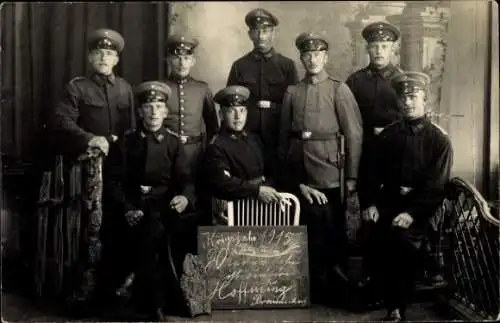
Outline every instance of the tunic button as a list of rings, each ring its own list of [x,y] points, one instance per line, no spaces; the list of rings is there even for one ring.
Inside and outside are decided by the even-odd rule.
[[[184,103],[184,99],[180,99],[180,103]]]
[[[184,118],[184,115],[182,113],[180,117],[183,118]]]
[[[182,105],[180,108],[181,111],[184,111],[184,107]]]
[[[184,126],[184,122],[181,122],[181,126]]]
[[[182,130],[180,132],[182,136],[184,134],[184,130]]]
[[[180,95],[183,96],[184,94],[183,90],[182,92],[181,90]]]
[[[182,89],[183,89],[183,85],[181,84],[179,84],[179,88]]]

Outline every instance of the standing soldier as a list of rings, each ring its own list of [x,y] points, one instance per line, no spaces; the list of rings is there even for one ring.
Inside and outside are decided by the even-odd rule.
[[[196,80],[189,75],[196,62],[194,51],[198,44],[197,39],[182,35],[172,35],[167,41],[167,58],[171,71],[168,78],[165,83],[172,88],[172,95],[168,98],[167,105],[169,108],[169,114],[165,121],[167,128],[175,133],[180,142],[183,146],[189,161],[189,168],[193,171],[197,169],[197,165],[202,149],[218,130],[219,124],[217,113],[213,99],[212,93],[206,82]]]
[[[67,85],[61,101],[56,105],[53,117],[50,123],[51,128],[57,138],[62,140],[64,144],[63,150],[74,158],[84,154],[89,148],[99,148],[104,154],[108,153],[109,145],[117,140],[127,130],[135,127],[133,99],[133,93],[130,85],[122,78],[115,75],[113,70],[119,61],[119,55],[123,49],[125,43],[123,38],[118,32],[108,29],[99,29],[90,34],[88,41],[88,47],[89,51],[88,58],[92,71],[91,75],[73,78]]]
[[[189,75],[196,62],[194,51],[199,43],[197,39],[181,34],[169,36],[166,44],[167,58],[171,71],[165,83],[172,89],[172,95],[168,98],[167,105],[169,109],[169,113],[165,121],[166,127],[175,133],[185,152],[189,169],[192,174],[195,184],[199,183],[198,171],[202,152],[214,134],[218,131],[219,123],[217,112],[213,100],[213,95],[206,82],[196,80]],[[199,198],[198,213],[207,207],[202,205],[205,199]]]
[[[55,107],[52,119],[49,125],[65,156],[72,161],[83,154],[92,155],[97,151],[107,155],[109,148],[128,130],[135,127],[134,96],[130,85],[122,78],[115,75],[113,70],[119,61],[119,55],[124,48],[124,39],[118,32],[108,29],[99,29],[90,34],[88,41],[88,59],[92,72],[89,76],[74,77],[67,85],[62,99]],[[97,236],[92,238],[102,239],[101,219],[95,219],[94,228],[83,228],[85,233],[94,232]],[[106,249],[118,239],[105,239]],[[108,224],[107,217],[104,217],[104,227]],[[71,187],[82,183],[69,183]],[[100,250],[95,250],[98,256]],[[105,158],[104,163],[108,163]],[[108,280],[104,279],[108,285]]]
[[[368,235],[370,263],[374,264],[373,273],[382,280],[384,304],[388,311],[386,319],[393,321],[405,320],[405,310],[415,286],[415,277],[423,258],[420,250],[429,219],[434,213],[444,197],[445,184],[449,181],[453,155],[450,140],[440,128],[429,121],[425,116],[425,91],[430,78],[423,73],[408,72],[393,79],[393,85],[403,104],[405,116],[402,120],[387,127],[379,135],[377,139],[378,154],[373,159],[372,169],[376,170],[372,176],[363,179],[364,189],[359,192],[360,201],[363,206],[363,219]]]
[[[345,137],[347,151],[346,166],[347,190],[354,191],[361,151],[362,131],[361,118],[356,101],[347,85],[328,75],[324,68],[328,58],[328,42],[320,35],[313,33],[302,33],[296,40],[296,45],[300,52],[302,63],[308,74],[298,84],[288,87],[284,97],[281,118],[279,154],[281,160],[286,161],[289,188],[301,198],[302,218],[308,229],[311,276],[311,290],[313,301],[330,302],[331,290],[324,280],[332,281],[339,272],[339,268],[345,266],[347,241],[343,203],[340,192],[344,183],[340,182],[341,154],[342,146],[337,143],[340,134]]]
[[[249,28],[248,34],[254,46],[254,50],[233,62],[226,85],[239,85],[247,87],[250,91],[250,97],[248,103],[248,120],[246,128],[259,136],[264,146],[264,153],[266,164],[270,166],[268,176],[277,180],[278,168],[276,152],[278,144],[279,115],[283,97],[287,87],[298,82],[297,70],[293,60],[277,53],[273,46],[276,33],[275,28],[279,22],[273,14],[264,9],[254,9],[246,15],[245,22]]]
[[[142,123],[136,131],[128,133],[110,153],[111,160],[107,185],[111,198],[118,204],[117,213],[123,223],[122,228],[133,243],[129,245],[131,253],[129,257],[132,261],[136,276],[134,298],[140,301],[139,308],[148,314],[148,319],[155,321],[164,321],[163,311],[167,305],[174,305],[175,297],[181,297],[171,265],[175,265],[178,271],[184,254],[180,250],[190,244],[185,237],[171,243],[173,264],[169,261],[168,250],[172,236],[184,221],[184,214],[193,205],[194,193],[184,149],[176,136],[162,125],[168,113],[166,102],[172,91],[165,83],[153,81],[140,84],[137,88],[138,100],[141,104],[138,110]]]
[[[379,153],[375,145],[374,140],[384,127],[402,118],[402,111],[398,104],[398,98],[390,83],[390,79],[401,74],[401,70],[396,67],[390,62],[394,51],[395,43],[400,38],[400,33],[397,27],[385,22],[375,22],[365,27],[362,32],[362,36],[367,42],[367,51],[369,55],[370,62],[368,66],[350,75],[346,81],[357,101],[362,116],[364,132],[362,156],[360,163],[359,178],[368,177],[377,172],[372,163],[372,158]],[[370,264],[364,261],[364,276],[359,285],[375,291],[380,289],[371,284],[373,282],[370,272]],[[358,191],[363,189],[361,179],[358,184]],[[370,301],[378,302],[374,298]],[[376,295],[371,295],[376,298]]]

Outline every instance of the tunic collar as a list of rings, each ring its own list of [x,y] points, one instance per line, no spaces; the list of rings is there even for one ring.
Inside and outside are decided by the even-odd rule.
[[[158,130],[155,132],[151,132],[145,129],[142,125],[139,131],[139,136],[140,134],[141,138],[145,138],[149,136],[152,136],[155,140],[158,143],[162,142],[165,137],[166,133],[166,128],[163,126]]]
[[[235,131],[224,126],[221,130],[221,133],[226,135],[232,139],[234,140],[247,137],[247,134],[245,130],[241,131]]]
[[[313,75],[307,75],[305,78],[306,83],[312,84],[316,84],[321,82],[325,80],[329,77],[328,73],[323,69],[320,73]]]
[[[377,68],[371,64],[366,68],[366,70],[368,75],[370,76],[378,74],[382,76],[383,78],[388,79],[390,78],[392,74],[396,71],[396,67],[392,64],[388,64],[388,65],[382,68]]]
[[[269,59],[276,54],[276,52],[274,48],[272,48],[266,53],[262,53],[258,51],[255,48],[251,53],[252,57],[259,61],[262,59],[267,60]]]
[[[191,80],[191,76],[189,75],[183,78],[182,78],[178,76],[173,73],[171,73],[168,78],[168,80],[172,81],[179,84],[183,84]]]
[[[94,82],[100,86],[102,86],[107,83],[113,85],[117,84],[116,83],[116,78],[114,74],[112,74],[108,76],[100,74],[95,72],[95,73],[92,74],[91,78]]]

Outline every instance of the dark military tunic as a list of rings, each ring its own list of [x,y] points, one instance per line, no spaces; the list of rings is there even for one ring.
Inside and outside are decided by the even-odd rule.
[[[57,141],[64,145],[64,151],[74,156],[86,151],[89,140],[94,136],[106,136],[111,143],[111,135],[121,137],[127,130],[135,127],[134,96],[130,85],[122,78],[115,76],[108,78],[95,73],[89,77],[77,77],[71,80],[67,85],[62,99],[55,107],[53,115],[49,125],[54,134]]]
[[[380,135],[377,144],[381,149],[373,166],[375,176],[369,178],[368,182],[363,182],[365,188],[359,192],[360,201],[366,206],[375,205],[379,202],[378,195],[382,198],[386,196],[396,197],[400,204],[398,212],[408,212],[419,222],[426,220],[441,201],[443,197],[444,186],[449,180],[452,163],[452,147],[449,139],[442,130],[425,118],[414,120],[405,119],[386,128]],[[409,188],[411,190],[406,194],[399,194]],[[380,185],[384,185],[381,192]]]
[[[149,200],[157,200],[162,203],[159,207],[166,207],[172,198],[178,194],[187,196],[190,201],[194,200],[193,190],[185,155],[177,138],[165,129],[161,129],[155,135],[147,133],[141,129],[127,134],[119,144],[117,148],[110,152],[109,161],[109,191],[113,199],[122,206],[121,213],[125,215],[126,211],[142,209],[145,195],[141,193],[141,186],[148,186],[154,188],[147,195]]]
[[[370,66],[365,67],[349,76],[346,82],[354,95],[358,104],[363,120],[365,135],[370,135],[374,134],[374,127],[380,128],[402,118],[403,113],[398,103],[398,98],[396,93],[390,83],[390,79],[397,75],[401,74],[401,70],[392,65],[390,65],[378,70]]]
[[[278,141],[279,114],[284,94],[288,86],[298,83],[298,74],[294,61],[278,53],[273,49],[270,53],[263,55],[255,51],[250,52],[233,63],[227,81],[227,86],[234,85],[241,85],[247,87],[251,93],[248,103],[248,116],[246,129],[259,135],[264,145],[266,162],[275,168],[277,167],[275,153]],[[272,105],[268,108],[261,108],[257,107],[257,102],[262,100],[270,101]],[[271,172],[275,172],[271,167]]]
[[[427,228],[427,222],[443,199],[445,184],[449,181],[453,155],[451,142],[441,129],[425,118],[414,120],[404,119],[388,127],[379,135],[377,145],[379,151],[372,166],[374,171],[373,176],[361,178],[362,184],[359,190],[360,202],[366,207],[373,205],[379,210],[379,220],[375,223],[366,221],[363,228],[365,264],[385,292],[384,298],[389,310],[396,308],[405,309],[415,284],[415,278],[419,265],[423,263],[419,249]],[[391,222],[398,214],[408,212],[414,220],[413,224],[407,229],[392,227]]]
[[[216,136],[208,146],[204,160],[204,177],[206,188],[214,197],[221,199],[229,200],[253,197],[257,197],[259,189],[259,185],[265,181],[264,174],[264,159],[262,151],[262,145],[257,136],[251,133],[239,132],[234,132],[227,129],[223,129],[220,134]]]
[[[169,112],[165,124],[167,128],[171,130],[179,136],[188,136],[187,142],[183,145],[190,171],[195,174],[198,168],[200,155],[206,142],[218,131],[219,123],[212,94],[206,82],[196,80],[189,76],[183,79],[179,79],[172,75],[165,82],[172,90],[172,95],[168,98],[167,105]]]
[[[124,265],[136,272],[136,295],[142,305],[154,309],[165,305],[173,295],[179,297],[174,275],[167,256],[167,245],[171,243],[176,271],[180,272],[181,264],[185,254],[194,251],[187,249],[195,243],[195,237],[187,234],[186,213],[192,208],[194,201],[194,191],[184,152],[177,138],[162,127],[158,132],[152,134],[140,129],[128,134],[110,151],[107,187],[109,194],[119,207],[115,216],[121,218],[121,226],[116,228],[128,239],[118,239],[123,242],[122,251],[128,253],[129,265]],[[172,198],[177,195],[187,196],[189,203],[188,208],[181,214],[171,210],[169,204]],[[125,213],[132,210],[143,210],[144,217],[132,228],[125,223]],[[169,289],[170,294],[165,294],[165,289]],[[159,256],[159,262],[155,259]]]

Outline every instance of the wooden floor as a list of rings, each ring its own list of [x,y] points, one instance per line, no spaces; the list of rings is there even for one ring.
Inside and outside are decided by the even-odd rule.
[[[380,310],[364,313],[352,313],[348,311],[340,309],[332,309],[318,306],[314,306],[307,309],[267,310],[234,310],[214,311],[211,315],[200,316],[194,319],[183,318],[179,317],[169,317],[168,322],[284,322],[313,322],[350,321],[354,322],[371,321],[379,321],[384,315],[386,311]],[[42,300],[34,301],[16,294],[2,293],[2,317],[3,321],[14,322],[65,322],[69,321],[80,322],[91,322],[108,321],[110,320],[95,318],[90,318],[83,320],[72,320],[62,314],[60,310],[53,305]],[[428,303],[418,303],[412,304],[408,311],[407,315],[409,321],[447,321],[452,319],[445,314],[438,311],[435,305],[427,302]]]

